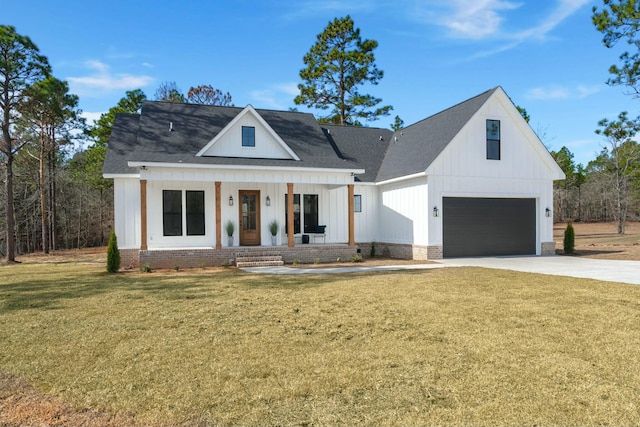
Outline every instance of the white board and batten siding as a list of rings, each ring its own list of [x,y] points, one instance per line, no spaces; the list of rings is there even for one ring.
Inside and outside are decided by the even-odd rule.
[[[377,241],[398,244],[427,245],[429,236],[428,223],[431,219],[429,212],[427,176],[379,186],[380,199],[379,210],[380,224],[384,225],[378,228]]]
[[[378,188],[372,184],[370,185],[355,185],[354,190],[354,195],[360,195],[361,203],[361,211],[354,213],[355,226],[354,235],[356,243],[380,242],[380,234],[384,226],[380,219],[379,210],[379,193]],[[347,209],[348,205],[343,208]]]
[[[118,239],[118,247],[121,249],[132,249],[140,247],[141,230],[140,213],[140,181],[136,178],[114,178],[114,204],[115,232]]]

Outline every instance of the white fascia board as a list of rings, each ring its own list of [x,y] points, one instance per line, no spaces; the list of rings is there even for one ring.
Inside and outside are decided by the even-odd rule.
[[[252,106],[250,103],[244,109],[207,144],[196,154],[196,157],[201,157],[207,151],[225,134],[243,117],[248,114],[252,114],[267,130],[272,137],[278,142],[287,153],[289,153],[294,160],[299,161],[300,159],[297,155],[282,139]]]
[[[395,183],[413,179],[428,176],[428,175],[425,170],[425,172],[421,172],[414,174],[400,177],[391,179],[385,181],[377,182],[374,184],[378,186]]]
[[[273,166],[236,165],[218,165],[204,164],[182,163],[172,163],[129,161],[128,164],[129,167],[158,167],[173,168],[196,169],[246,170],[247,169],[255,170],[274,171],[286,170],[300,172],[323,172],[340,173],[365,174],[365,169],[344,169],[322,168],[291,167]]]
[[[115,174],[110,173],[106,174],[103,174],[103,178],[107,179],[126,178],[131,178],[136,179],[140,178],[140,174]]]

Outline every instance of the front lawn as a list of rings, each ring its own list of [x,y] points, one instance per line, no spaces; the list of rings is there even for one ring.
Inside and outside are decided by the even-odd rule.
[[[640,419],[640,286],[474,268],[370,274],[295,276],[260,276],[231,269],[107,275],[102,265],[76,263],[18,264],[0,268],[0,373],[26,380],[41,392],[56,396],[79,412],[87,408],[125,417],[139,425],[570,425],[639,425]],[[8,393],[0,389],[0,402],[7,410]],[[0,412],[0,424],[12,421]]]

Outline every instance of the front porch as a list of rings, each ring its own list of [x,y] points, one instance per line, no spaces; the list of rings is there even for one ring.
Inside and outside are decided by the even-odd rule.
[[[218,267],[229,263],[229,265],[235,265],[236,254],[240,253],[244,255],[279,255],[286,264],[290,264],[296,261],[301,263],[328,262],[335,262],[338,258],[348,263],[359,250],[358,246],[351,246],[347,244],[303,244],[292,247],[284,246],[241,246],[216,248],[150,249],[145,250],[133,249],[120,249],[122,268],[138,268],[146,264],[152,269],[194,268],[205,267]]]

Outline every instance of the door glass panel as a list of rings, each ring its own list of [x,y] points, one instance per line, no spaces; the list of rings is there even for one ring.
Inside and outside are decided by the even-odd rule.
[[[242,216],[243,230],[248,231],[253,231],[257,230],[257,229],[256,195],[244,195],[242,201]]]

